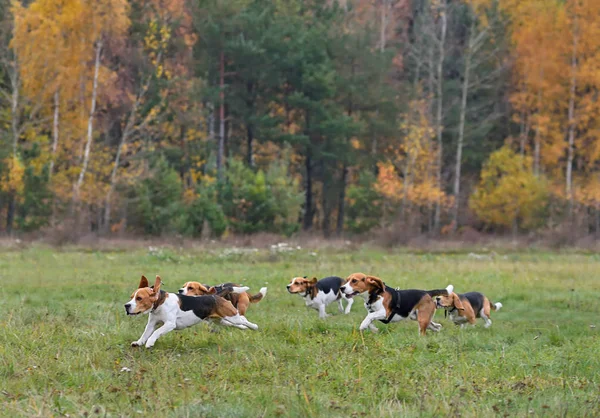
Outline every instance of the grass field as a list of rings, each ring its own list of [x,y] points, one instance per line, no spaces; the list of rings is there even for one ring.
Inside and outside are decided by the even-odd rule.
[[[600,416],[600,255],[523,253],[476,261],[463,254],[412,254],[363,249],[275,254],[263,251],[240,254],[215,250],[211,253],[195,251],[61,252],[37,248],[0,253],[0,395],[2,416],[189,416],[193,417],[326,416],[408,417],[415,416]],[[350,315],[337,314],[337,304],[329,305],[328,312],[335,315],[320,321],[316,311],[307,309],[300,297],[287,294],[285,286],[293,275],[345,275],[357,271],[373,273],[394,287],[441,288],[452,282],[458,291],[479,290],[505,306],[492,314],[493,326],[485,330],[481,321],[477,327],[462,330],[448,322],[439,310],[435,318],[445,326],[440,333],[419,337],[416,322],[378,324],[380,334],[356,331],[366,312],[358,298]],[[126,317],[123,307],[142,275],[161,274],[165,290],[176,291],[185,281],[198,279],[213,284],[231,280],[247,284],[255,291],[267,285],[269,293],[260,304],[251,306],[246,316],[261,327],[257,332],[219,327],[216,333],[203,324],[161,337],[152,350],[129,347],[142,333],[147,317]]]

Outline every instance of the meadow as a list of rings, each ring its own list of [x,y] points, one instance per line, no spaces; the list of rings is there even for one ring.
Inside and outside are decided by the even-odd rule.
[[[0,395],[2,416],[63,416],[284,417],[543,416],[600,416],[600,255],[532,252],[509,253],[490,259],[475,259],[465,254],[433,254],[363,248],[357,249],[301,250],[290,252],[174,249],[115,251],[54,250],[37,247],[0,253]],[[330,317],[320,321],[316,311],[307,309],[300,297],[288,294],[285,287],[291,277],[299,275],[347,275],[358,270],[376,275],[395,288],[440,288],[452,283],[458,292],[478,290],[505,306],[492,314],[493,327],[485,329],[481,320],[475,328],[461,329],[452,324],[438,310],[435,320],[443,324],[442,332],[419,338],[415,321],[378,326],[379,334],[361,333],[357,329],[366,312],[359,298],[348,316],[337,312],[337,303],[329,306]],[[196,280],[214,284],[230,281],[243,283],[255,291],[267,285],[268,295],[260,304],[251,305],[246,317],[260,326],[257,332],[202,325],[162,336],[152,350],[129,347],[142,333],[148,317],[126,317],[123,305],[137,285],[141,274],[163,277],[163,289],[175,292],[185,281]]]

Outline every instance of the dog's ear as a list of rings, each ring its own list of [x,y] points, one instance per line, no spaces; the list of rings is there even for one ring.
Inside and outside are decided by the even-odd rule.
[[[162,282],[160,276],[156,275],[156,278],[155,283],[153,287],[153,292],[156,296],[157,295],[160,293],[160,289]]]
[[[318,279],[315,277],[313,277],[309,282],[309,284],[314,285],[317,283]]]
[[[206,294],[212,295],[217,293],[217,289],[213,286],[211,286],[208,290],[207,288]]]
[[[382,291],[385,289],[384,283],[383,282],[380,278],[373,276],[366,276],[366,283],[369,284],[373,285],[373,286]]]
[[[144,288],[149,287],[149,284],[147,278],[143,275],[142,274],[138,289],[139,288]]]
[[[465,309],[464,306],[460,300],[460,299],[456,293],[452,293],[451,296],[452,297],[454,306],[459,310],[463,310]]]

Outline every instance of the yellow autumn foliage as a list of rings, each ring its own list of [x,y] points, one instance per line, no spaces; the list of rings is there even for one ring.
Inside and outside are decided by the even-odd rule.
[[[535,176],[532,171],[532,159],[514,152],[509,146],[505,146],[491,154],[489,159],[482,169],[480,182],[470,199],[469,206],[483,222],[489,225],[507,227],[517,226],[531,228],[539,225],[540,215],[545,209],[548,192],[548,188],[546,182],[543,178]]]
[[[22,161],[16,156],[12,156],[5,159],[6,160],[2,163],[8,168],[1,179],[0,190],[7,193],[12,193],[16,195],[18,200],[24,189],[24,184],[23,179],[25,170]]]

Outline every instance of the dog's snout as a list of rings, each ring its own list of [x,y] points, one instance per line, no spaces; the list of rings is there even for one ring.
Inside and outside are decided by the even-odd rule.
[[[184,290],[183,288],[180,288],[178,291],[179,294],[183,294]]]
[[[291,286],[290,284],[289,284],[285,287],[289,289]]]
[[[341,286],[340,290],[341,288],[341,291],[345,292],[346,288],[345,284],[344,286]]]

